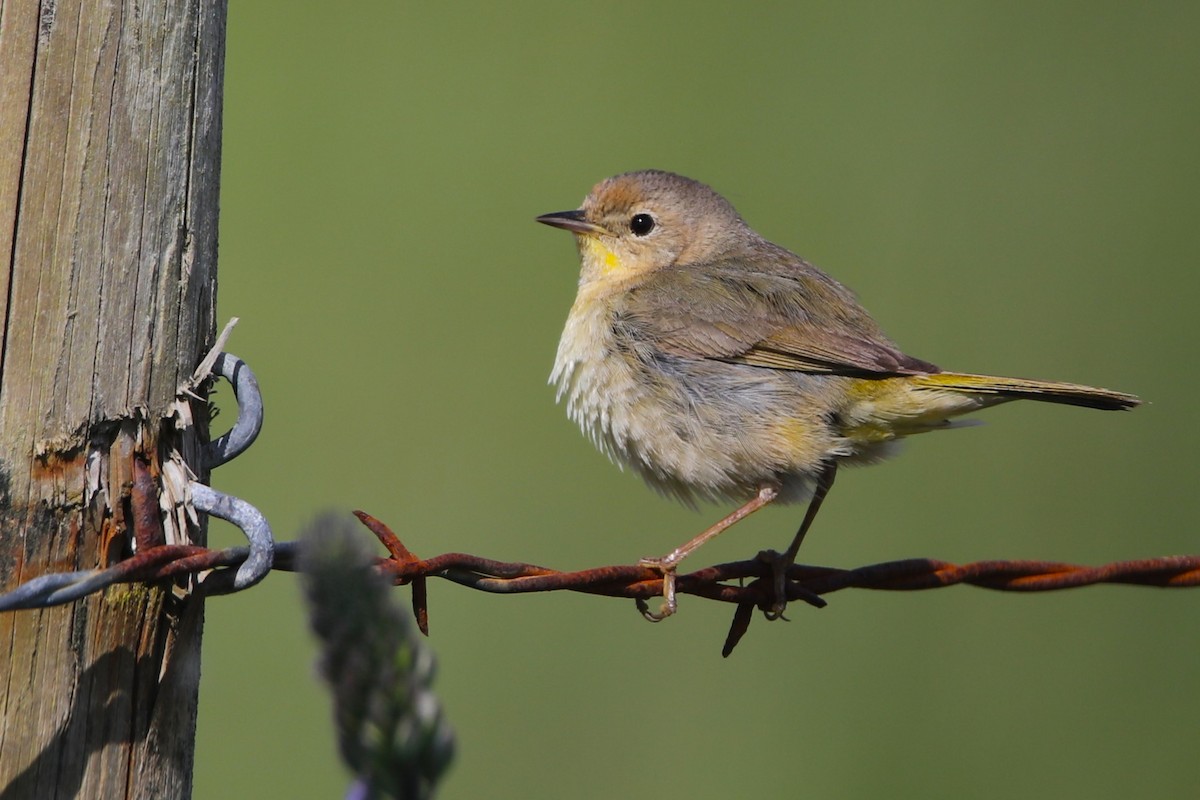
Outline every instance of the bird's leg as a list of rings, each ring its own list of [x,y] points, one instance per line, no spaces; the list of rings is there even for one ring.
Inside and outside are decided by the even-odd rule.
[[[657,622],[675,613],[676,609],[675,586],[675,577],[678,564],[685,558],[704,544],[741,520],[775,500],[778,495],[778,487],[771,485],[763,485],[755,497],[687,542],[660,558],[646,558],[639,560],[639,565],[659,570],[663,575],[663,590],[664,602],[657,613],[649,611],[644,601],[639,600],[639,609],[648,620]]]
[[[767,550],[765,554],[771,564],[775,589],[775,600],[771,610],[764,612],[767,618],[771,620],[781,618],[787,604],[787,593],[786,589],[787,571],[795,562],[800,547],[836,477],[837,463],[831,460],[827,462],[818,476],[813,495],[808,505],[805,516],[800,527],[787,551],[782,554]]]

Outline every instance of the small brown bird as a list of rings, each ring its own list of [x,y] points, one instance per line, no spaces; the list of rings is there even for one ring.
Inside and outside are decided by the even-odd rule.
[[[953,425],[952,417],[1023,398],[1109,410],[1134,408],[1141,401],[1133,395],[1080,385],[949,372],[899,351],[845,287],[803,259],[754,232],[724,198],[702,183],[668,172],[649,170],[617,175],[594,186],[580,209],[543,215],[537,221],[573,232],[582,262],[578,292],[562,334],[551,379],[572,418],[608,457],[637,471],[652,488],[691,504],[696,498],[740,501],[740,508],[668,554],[640,562],[663,572],[665,601],[654,621],[675,612],[674,572],[681,560],[722,531],[769,503],[810,500],[805,517],[788,550],[773,554],[776,602],[768,617],[779,617],[786,603],[785,576],[841,464],[873,463],[890,454],[899,438]]]

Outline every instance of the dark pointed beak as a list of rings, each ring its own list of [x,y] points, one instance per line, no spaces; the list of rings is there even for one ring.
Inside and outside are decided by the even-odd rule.
[[[536,221],[554,227],[570,231],[579,234],[609,234],[606,229],[587,220],[582,210],[570,210],[572,211],[554,212],[536,217]]]

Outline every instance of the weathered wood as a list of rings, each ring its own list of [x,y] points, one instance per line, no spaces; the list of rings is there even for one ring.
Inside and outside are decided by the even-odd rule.
[[[176,394],[213,339],[221,105],[226,7],[224,0],[145,0],[139,3],[0,0],[0,437],[0,589],[48,572],[103,567],[129,552],[134,505],[145,501],[132,487],[135,468],[147,468],[155,477],[164,458],[179,457],[199,473],[196,444],[204,432],[171,423]],[[165,589],[119,587],[67,607],[0,614],[0,800],[30,797],[178,798],[190,796],[202,603]],[[171,531],[166,536],[199,535],[197,531]]]

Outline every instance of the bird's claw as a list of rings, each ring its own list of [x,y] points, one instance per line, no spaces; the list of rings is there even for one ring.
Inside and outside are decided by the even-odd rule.
[[[789,621],[784,615],[787,605],[787,572],[791,564],[791,560],[776,551],[767,549],[758,553],[756,559],[765,563],[770,566],[772,574],[773,600],[770,608],[763,609],[764,617],[771,622],[778,619]]]
[[[638,560],[639,566],[655,569],[663,574],[663,596],[664,600],[657,612],[651,611],[648,603],[642,598],[636,598],[637,608],[644,618],[651,622],[659,622],[676,613],[677,609],[676,592],[676,563],[666,558],[646,558]]]

